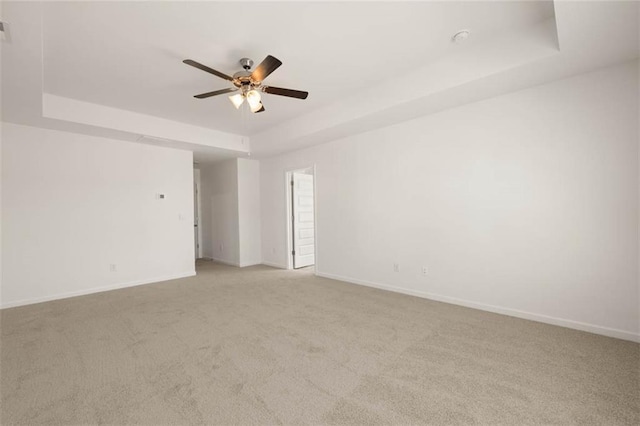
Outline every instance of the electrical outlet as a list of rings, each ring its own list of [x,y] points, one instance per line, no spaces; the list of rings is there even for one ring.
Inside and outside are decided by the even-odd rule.
[[[109,267],[110,272],[115,272],[117,271],[117,267],[116,264],[110,264]]]
[[[423,266],[422,269],[422,275],[427,276],[428,274],[428,268],[427,266]]]
[[[272,254],[276,254],[276,248],[274,247],[272,247]]]
[[[394,266],[394,272],[399,272],[399,265],[398,263],[394,263],[393,268]]]
[[[224,247],[223,243],[220,243],[220,251],[222,252],[224,251]]]

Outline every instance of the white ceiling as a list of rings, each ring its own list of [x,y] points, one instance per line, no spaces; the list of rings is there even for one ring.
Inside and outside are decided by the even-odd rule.
[[[341,99],[384,80],[395,79],[399,90],[410,90],[421,82],[403,81],[403,74],[432,62],[464,46],[451,43],[450,37],[461,28],[471,29],[474,43],[497,35],[512,37],[553,16],[553,3],[549,1],[511,2],[391,2],[274,3],[206,2],[186,3],[164,2],[67,2],[46,4],[43,13],[44,92],[238,134],[251,135]],[[255,115],[236,111],[225,96],[200,100],[192,98],[195,94],[228,87],[228,82],[183,64],[182,59],[190,58],[228,74],[239,70],[238,59],[248,56],[258,63],[268,54],[278,57],[284,64],[267,79],[268,84],[310,91],[307,101],[265,95],[266,113]]]
[[[143,142],[192,150],[200,162],[249,154],[265,156],[331,140],[485,98],[581,73],[638,57],[640,2],[590,1],[554,1],[341,2],[74,2],[0,2],[0,15],[7,24],[8,34],[2,43],[2,119],[11,122],[139,142],[141,135],[152,136]],[[192,95],[226,87],[225,81],[181,63],[187,57],[229,74],[238,70],[237,60],[246,55],[257,63],[269,53],[285,63],[267,79],[267,84],[310,91],[307,101],[265,95],[266,113],[254,115],[235,110],[225,96],[200,100]],[[449,37],[462,27],[472,30],[472,37],[463,44],[452,44]]]

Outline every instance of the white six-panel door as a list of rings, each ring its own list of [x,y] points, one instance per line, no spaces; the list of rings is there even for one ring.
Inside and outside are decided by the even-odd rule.
[[[293,219],[292,223],[294,268],[299,268],[315,264],[315,240],[314,217],[314,188],[313,175],[297,173],[292,173],[292,205]]]

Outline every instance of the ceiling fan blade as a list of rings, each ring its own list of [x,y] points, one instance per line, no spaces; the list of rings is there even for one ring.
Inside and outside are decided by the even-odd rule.
[[[282,62],[276,58],[270,55],[268,55],[256,68],[251,74],[251,78],[255,81],[262,81],[280,66],[282,65]]]
[[[306,99],[308,96],[308,92],[304,91],[300,91],[291,89],[281,88],[269,86],[263,86],[262,89],[265,93],[289,97],[300,99]]]
[[[238,90],[237,88],[226,88],[228,89],[223,89],[215,91],[199,94],[194,96],[195,98],[202,99],[218,95],[234,92]]]
[[[199,69],[217,76],[221,78],[229,81],[233,81],[233,78],[230,76],[215,70],[211,68],[190,59],[187,59],[182,62],[184,63]]]

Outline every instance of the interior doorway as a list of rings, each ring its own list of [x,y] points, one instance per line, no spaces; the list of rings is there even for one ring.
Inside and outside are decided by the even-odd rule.
[[[200,197],[200,185],[201,181],[200,174],[200,170],[194,168],[194,192],[193,190],[194,198],[194,254],[195,260],[202,258],[201,247],[201,239],[200,219],[201,215],[200,204],[201,206]]]
[[[315,184],[315,167],[287,172],[287,207],[289,222],[288,229],[289,261],[289,268],[297,269],[316,265],[316,255]]]

